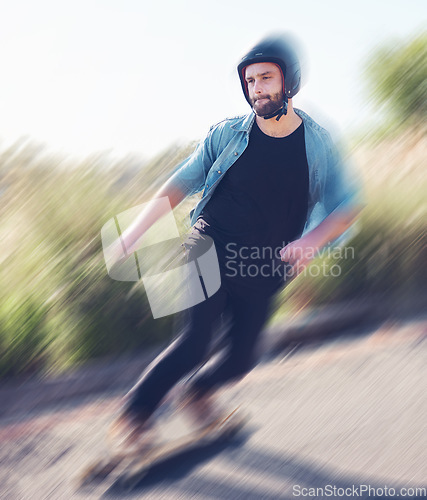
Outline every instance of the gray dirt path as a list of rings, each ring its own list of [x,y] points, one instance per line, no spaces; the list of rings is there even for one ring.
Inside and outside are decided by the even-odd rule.
[[[317,347],[307,348],[287,358],[278,357],[260,365],[238,385],[222,394],[223,404],[242,403],[251,416],[247,430],[236,443],[214,449],[174,465],[172,469],[147,478],[133,493],[106,492],[103,484],[80,490],[76,486],[76,476],[83,466],[102,453],[104,433],[118,405],[117,396],[108,394],[54,406],[0,420],[0,499],[17,500],[125,498],[174,499],[295,499],[302,488],[353,488],[368,484],[372,488],[394,488],[397,495],[401,488],[427,487],[426,323],[414,323],[390,324],[363,338],[339,339]],[[168,426],[172,433],[176,424],[172,422]],[[373,498],[366,495],[357,498]]]

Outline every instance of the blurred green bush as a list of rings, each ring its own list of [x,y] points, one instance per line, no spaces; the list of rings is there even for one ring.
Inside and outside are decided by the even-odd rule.
[[[16,144],[0,156],[1,225],[0,274],[0,378],[25,373],[57,371],[88,359],[109,354],[115,355],[159,342],[171,335],[171,318],[153,321],[147,302],[145,293],[140,285],[114,281],[109,278],[104,264],[100,231],[103,224],[114,215],[149,198],[150,194],[170,169],[169,163],[177,161],[188,152],[186,148],[171,148],[152,162],[146,165],[134,158],[113,161],[104,155],[95,155],[76,164],[72,160],[50,155],[42,148],[24,142]]]
[[[22,140],[0,154],[0,378],[25,374],[56,372],[98,356],[118,355],[170,338],[172,331],[172,318],[153,320],[142,285],[113,281],[108,277],[103,259],[100,230],[111,217],[149,199],[179,162],[194,148],[193,144],[183,147],[173,146],[147,163],[131,155],[119,160],[100,153],[79,161],[51,154],[44,148]],[[380,140],[368,130],[354,150],[355,163],[364,181],[368,204],[359,221],[360,231],[354,239],[346,244],[347,250],[320,257],[313,263],[324,270],[317,276],[308,273],[292,282],[277,299],[277,313],[280,318],[308,307],[370,297],[408,301],[426,296],[426,184],[425,171],[426,143],[425,122],[426,36],[421,36],[406,44],[381,47],[369,60],[366,71],[372,96],[381,110],[387,109],[393,118]],[[181,231],[185,232],[188,212],[195,200],[187,200],[175,211]],[[370,134],[378,142],[368,141]]]
[[[1,218],[0,285],[0,378],[22,374],[55,372],[99,356],[116,355],[169,339],[172,334],[172,318],[153,321],[142,285],[114,281],[108,277],[103,258],[100,229],[112,216],[148,199],[152,193],[168,176],[170,171],[193,147],[173,147],[148,164],[139,166],[135,158],[112,161],[106,156],[95,156],[71,165],[71,160],[51,156],[29,144],[17,144],[0,157]],[[426,229],[425,181],[420,164],[425,152],[425,138],[410,142],[404,138],[399,142],[357,146],[354,155],[365,182],[368,205],[359,222],[360,230],[354,240],[346,243],[345,249],[319,258],[315,263],[327,271],[315,276],[300,276],[284,290],[278,301],[278,315],[292,314],[304,307],[328,304],[365,297],[409,297],[425,293]],[[185,231],[185,218],[194,200],[187,200],[177,210],[181,231]],[[339,264],[340,276],[328,275],[330,270],[335,274]]]

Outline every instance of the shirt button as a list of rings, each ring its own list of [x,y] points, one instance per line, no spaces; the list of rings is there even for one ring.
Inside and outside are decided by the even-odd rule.
[[[238,154],[238,152],[235,152],[234,155],[237,156]]]
[[[206,184],[206,188],[210,187],[208,186],[210,185]]]
[[[221,174],[221,172],[222,171],[218,170],[218,174]]]

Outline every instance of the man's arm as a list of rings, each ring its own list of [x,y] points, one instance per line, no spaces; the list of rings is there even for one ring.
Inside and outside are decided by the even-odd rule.
[[[203,189],[207,173],[213,162],[211,150],[211,144],[212,128],[205,139],[201,142],[193,153],[177,167],[176,171],[168,181],[167,180],[152,198],[157,199],[167,197],[170,203],[170,207],[166,204],[149,204],[138,216],[128,229],[123,232],[120,238],[115,241],[108,249],[108,254],[113,265],[119,264],[126,260],[134,251],[141,239],[151,226],[162,217],[168,213],[183,201],[186,197],[196,193]]]
[[[128,229],[123,232],[121,242],[125,248],[127,254],[131,254],[134,250],[140,240],[143,236],[154,223],[169,212],[169,208],[162,204],[149,204],[147,208],[140,213],[140,214]],[[173,181],[173,179],[169,179],[156,193],[153,197],[153,199],[157,199],[167,197],[169,200],[171,208],[173,209],[183,201],[187,195],[183,190],[179,189]]]
[[[343,234],[352,224],[361,210],[353,208],[354,209],[336,211],[327,217],[315,228],[307,233],[299,239],[292,242],[285,246],[280,252],[281,260],[289,263],[292,267],[293,274],[296,275],[303,271],[308,264],[313,258],[323,247]]]
[[[349,168],[348,161],[344,162],[340,153],[328,133],[325,138],[327,145],[327,153],[325,163],[323,189],[320,189],[320,197],[317,201],[322,205],[327,215],[322,222],[299,239],[292,242],[285,246],[280,252],[282,260],[290,264],[295,275],[302,271],[323,247],[336,239],[349,229],[365,205],[360,179],[354,170]]]

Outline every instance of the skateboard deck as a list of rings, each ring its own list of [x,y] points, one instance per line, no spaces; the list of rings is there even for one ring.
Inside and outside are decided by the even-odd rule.
[[[175,440],[170,441],[153,448],[143,456],[136,459],[126,467],[118,477],[113,486],[129,491],[133,489],[144,477],[152,468],[184,454],[205,446],[230,439],[244,426],[246,420],[238,411],[238,407],[235,410],[216,423]]]
[[[161,443],[148,450],[127,454],[113,454],[96,461],[84,470],[79,481],[81,487],[97,481],[102,481],[108,478],[113,487],[118,487],[129,491],[138,484],[151,469],[180,455],[217,442],[225,441],[232,438],[246,423],[246,419],[237,408],[212,425],[197,430],[178,438]]]

